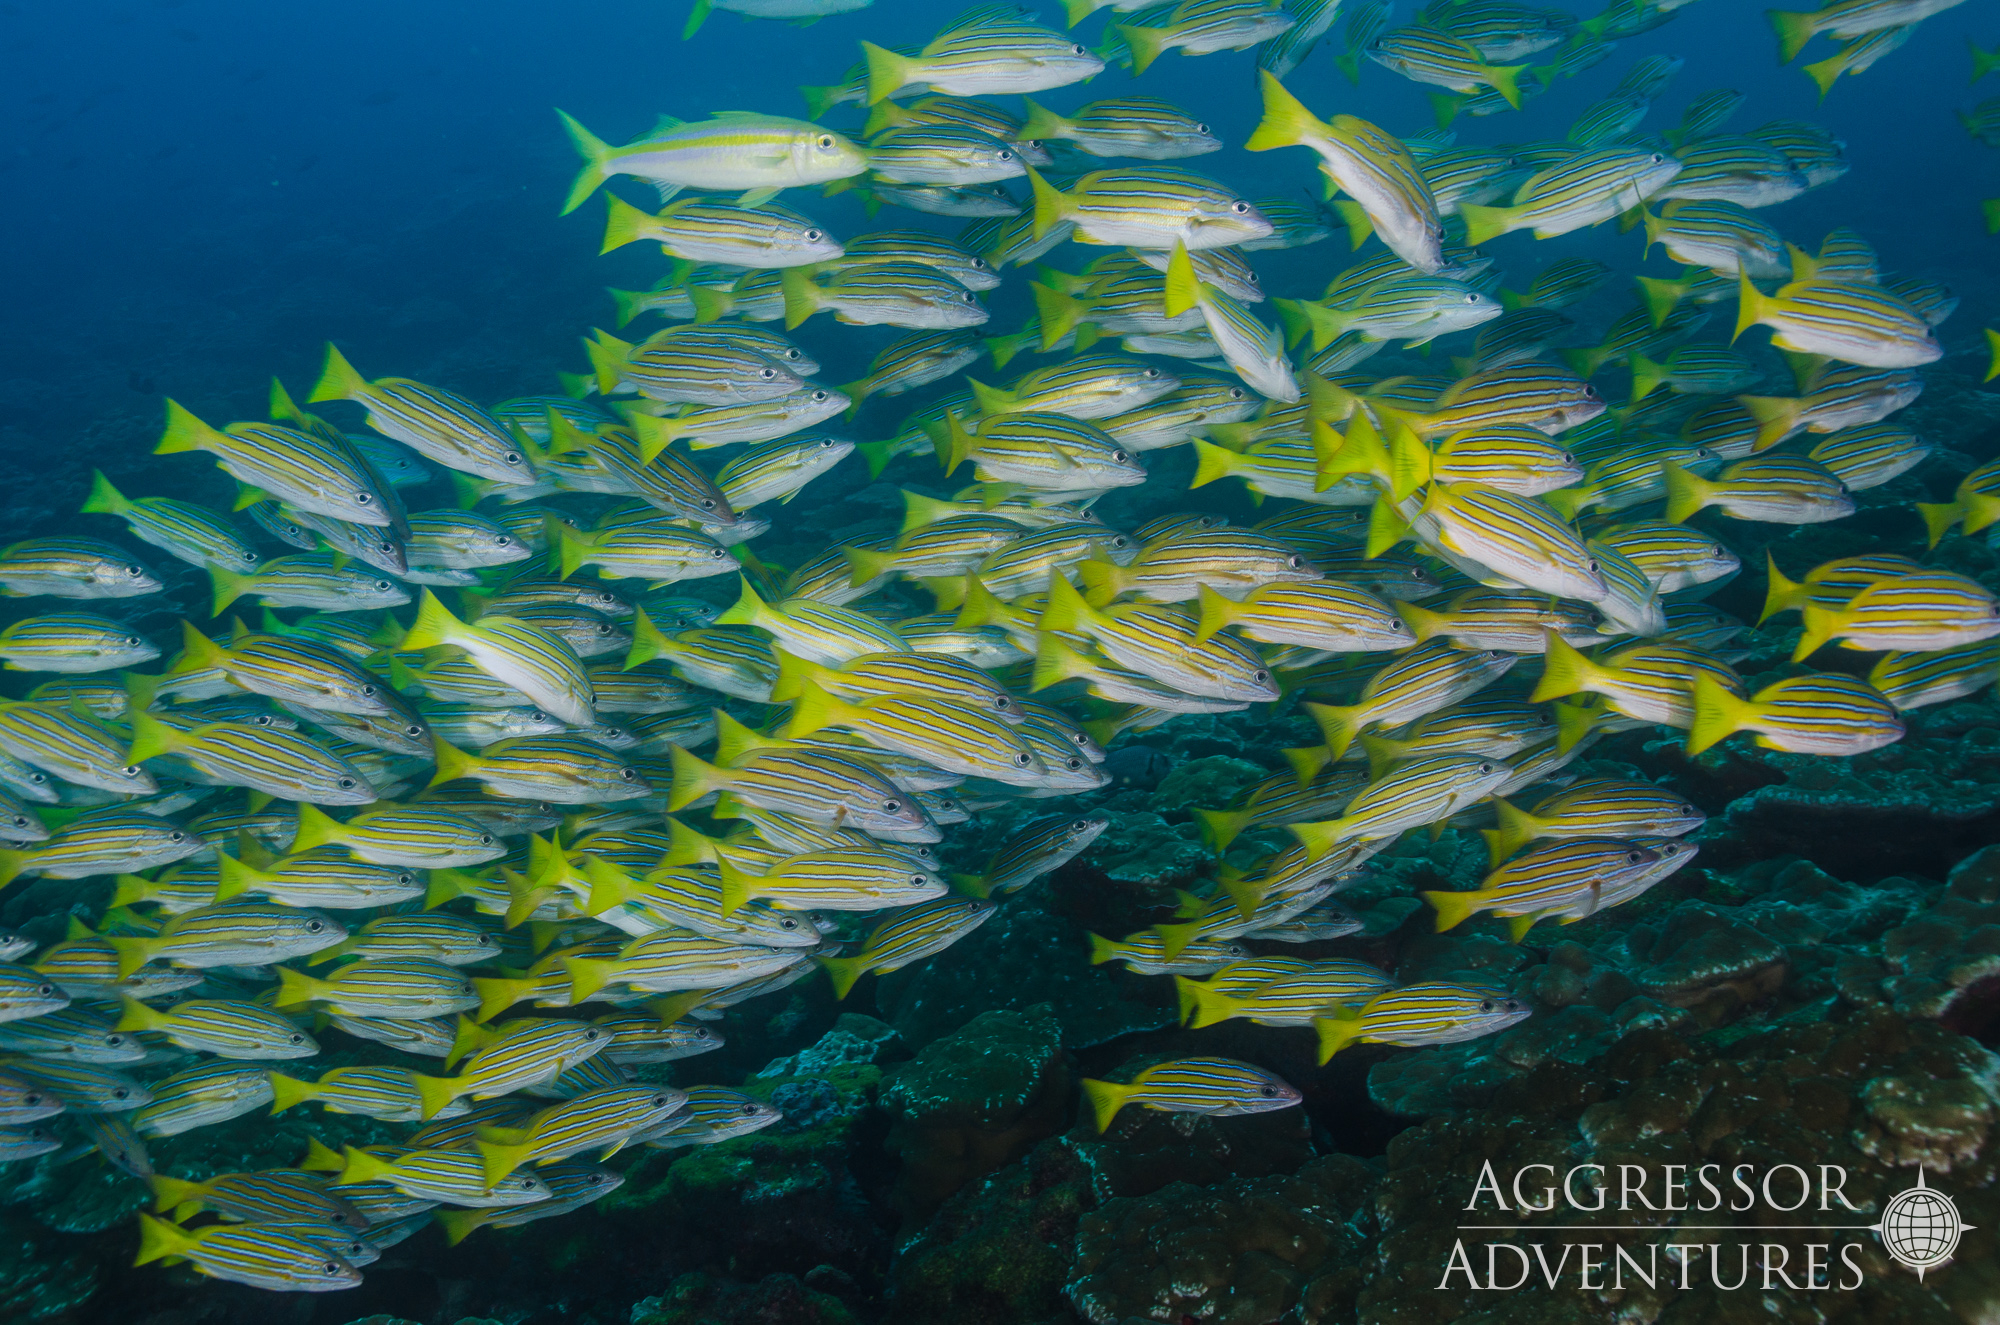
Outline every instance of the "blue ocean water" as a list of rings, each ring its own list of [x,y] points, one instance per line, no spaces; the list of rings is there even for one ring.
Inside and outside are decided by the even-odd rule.
[[[0,327],[0,449],[15,479],[0,494],[8,538],[68,530],[93,466],[225,504],[220,480],[148,458],[168,395],[212,421],[262,417],[271,374],[303,396],[331,339],[365,375],[414,377],[486,402],[555,389],[556,373],[583,368],[579,337],[614,318],[603,289],[650,286],[662,268],[640,245],[600,258],[601,207],[557,215],[577,161],[551,110],[559,105],[610,142],[640,134],[662,112],[688,118],[727,108],[802,114],[798,85],[837,82],[865,40],[914,44],[960,8],[955,0],[889,0],[806,27],[717,15],[685,43],[683,2],[456,5],[358,0],[337,7],[157,0],[148,4],[0,5],[12,142],[0,162],[10,315]],[[1423,1166],[1449,1147],[1369,1097],[1365,1063],[1314,1074],[1297,1133],[1246,1131],[1188,1161],[1164,1124],[1131,1147],[1023,1153],[1077,1121],[1071,1077],[1104,1073],[1174,1032],[1052,1031],[1028,1014],[899,1077],[896,1131],[877,1100],[875,1014],[903,1029],[913,1051],[967,1020],[906,991],[835,1007],[824,994],[762,1006],[752,1035],[732,1020],[729,1050],[675,1066],[675,1082],[740,1082],[776,1056],[808,1053],[786,1095],[787,1139],[670,1177],[655,1163],[645,1197],[447,1250],[433,1229],[401,1247],[347,1294],[279,1299],[127,1262],[132,1222],[68,1213],[50,1193],[64,1170],[7,1188],[22,1233],[0,1311],[57,1325],[192,1325],[196,1322],[665,1325],[1026,1325],[1214,1319],[1195,1299],[1122,1319],[1083,1305],[1143,1301],[1133,1260],[1231,1265],[1214,1297],[1265,1290],[1269,1266],[1213,1232],[1246,1224],[1223,1185],[1313,1171],[1323,1183],[1256,1194],[1292,1212],[1372,1188],[1332,1163],[1375,1164],[1404,1136],[1403,1198],[1443,1208],[1465,1196]],[[1760,215],[1806,249],[1843,224],[1872,241],[1890,272],[1947,282],[1964,302],[1939,332],[1948,358],[1930,371],[1968,394],[1984,367],[2000,283],[1979,203],[2000,191],[2000,159],[1969,137],[1953,113],[1992,93],[1967,84],[1966,41],[2000,41],[1995,6],[1975,0],[1924,22],[1907,45],[1824,100],[1797,67],[1781,67],[1757,5],[1701,0],[1517,114],[1454,124],[1465,145],[1559,140],[1573,117],[1647,54],[1686,60],[1645,124],[1663,130],[1701,92],[1730,86],[1748,95],[1732,128],[1792,117],[1824,124],[1846,143],[1850,174]],[[1854,836],[1738,837],[1726,862],[1747,873],[1708,899],[1719,907],[1776,884],[1748,873],[1799,856],[1782,903],[1801,911],[1824,875],[1865,879],[1852,909],[1935,902],[1935,882],[1994,835],[1991,818],[1926,839],[1901,818]],[[1211,122],[1228,150],[1184,164],[1259,196],[1318,191],[1310,153],[1241,151],[1259,116],[1252,55],[1166,56],[1138,80],[1118,71],[1035,99],[1059,111],[1123,93],[1167,98]],[[1595,256],[1621,273],[1572,314],[1584,343],[1627,308],[1641,238],[1609,226],[1546,243],[1513,234],[1488,246],[1516,290],[1557,257]],[[1371,64],[1353,86],[1332,67],[1330,48],[1311,55],[1287,83],[1316,112],[1344,111],[1411,135],[1433,123],[1423,90]],[[1839,1070],[1841,1091],[1980,1069],[1912,1013],[1917,1050],[1869,1044]],[[1095,1261],[1050,1270],[1021,1258],[1046,1228],[1074,1228],[1083,1192],[1155,1199],[1146,1171],[1194,1185],[1154,1205],[1091,1213]],[[1021,1062],[1033,1089],[999,1109],[1005,1125],[923,1113],[925,1086]],[[1142,815],[1162,764],[1237,758],[1276,767],[1276,739],[1207,730],[1145,760],[1120,809]],[[1004,971],[962,967],[936,980],[971,1010],[1001,1006],[1058,940],[1023,928]],[[814,321],[797,333],[833,382],[852,380],[894,332]],[[1257,256],[1266,290],[1307,297],[1351,259],[1340,241]],[[890,224],[954,233],[958,223],[799,191],[784,198],[845,237]],[[1892,1175],[1959,1142],[1893,1152],[1890,1102],[1862,1122],[1815,1120],[1792,1157],[1809,1163],[1820,1138],[1867,1134]],[[293,1164],[299,1132],[235,1127],[205,1156],[216,1170]],[[1321,1300],[1293,1288],[1286,1322],[1404,1320],[1390,1291],[1362,1307],[1323,1283]],[[1369,1224],[1355,1195],[1353,1246],[1328,1239],[1288,1271],[1303,1285],[1330,1265],[1366,1266],[1393,1228]],[[1228,1048],[1307,1081],[1310,1054],[1277,1032],[1234,1026]],[[1067,945],[1143,890],[1061,900]],[[1796,1022],[1821,1020],[1838,980],[1801,960]],[[1764,774],[1688,773],[1715,817]],[[1582,1110],[1610,1087],[1554,1070],[1547,1108]],[[988,297],[995,331],[1013,330],[1032,309],[1020,277]],[[1788,1042],[1756,1065],[1760,1088],[1824,1045]],[[1084,1284],[1064,1306],[1006,1295],[1020,1281]],[[1944,929],[1994,923],[1977,877],[1960,892],[1989,911],[1946,913]],[[1184,505],[1251,515],[1239,493],[1212,488]],[[854,434],[882,438],[905,411],[877,404]],[[1000,1170],[992,1205],[942,1203]],[[1374,932],[1337,953],[1388,962],[1389,942]],[[1944,442],[1988,460],[1992,438],[1969,426]],[[1755,945],[1731,933],[1704,950],[1724,965]],[[1954,1023],[1964,1043],[1995,1043],[1992,1019]],[[1770,962],[1726,986],[1752,1004]],[[1543,1100],[1506,1099],[1524,1133]],[[848,105],[826,122],[857,133],[862,115]],[[1729,609],[1754,617],[1757,600],[1740,584]],[[1723,310],[1702,339],[1726,336]]]
[[[834,83],[858,56],[857,38],[916,41],[957,9],[941,0],[890,0],[804,28],[716,13],[692,43],[678,40],[685,7],[675,3],[411,5],[363,1],[334,8],[158,1],[144,4],[10,5],[0,20],[11,76],[5,93],[16,130],[0,170],[14,204],[0,219],[10,260],[10,312],[0,342],[0,446],[81,482],[60,457],[113,438],[130,447],[150,432],[163,391],[207,415],[250,417],[264,396],[266,374],[305,384],[332,338],[364,372],[439,381],[483,400],[550,388],[554,369],[580,367],[576,337],[612,315],[599,287],[649,285],[656,268],[635,251],[597,259],[598,210],[556,216],[575,161],[550,109],[560,105],[612,142],[645,130],[660,112],[689,117],[720,108],[802,114],[797,85]],[[1942,335],[1953,349],[1975,349],[1980,312],[2000,297],[1977,203],[2000,185],[1994,154],[1967,137],[1952,113],[1973,103],[1965,45],[1991,17],[1977,2],[1945,11],[1864,76],[1841,80],[1821,107],[1811,80],[1776,63],[1774,38],[1752,5],[1703,0],[1518,114],[1458,126],[1468,144],[1559,137],[1579,108],[1608,93],[1635,58],[1662,51],[1687,62],[1646,123],[1665,128],[1699,92],[1729,86],[1749,95],[1735,125],[1801,117],[1825,124],[1848,143],[1853,172],[1768,214],[1787,236],[1811,246],[1833,225],[1852,225],[1877,245],[1890,269],[1947,281],[1966,301]],[[1230,147],[1200,167],[1257,195],[1317,185],[1306,153],[1240,151],[1259,114],[1250,55],[1170,56],[1137,81],[1116,70],[1044,98],[1057,111],[1130,89],[1179,102],[1211,120]],[[1295,78],[1305,100],[1413,133],[1433,122],[1422,88],[1371,65],[1352,88],[1321,52]],[[1566,252],[1626,260],[1638,241],[1604,231],[1539,248],[1523,234],[1494,248],[1511,275]],[[1313,294],[1340,257],[1325,245],[1272,256],[1263,277],[1278,293]],[[805,332],[841,381],[860,368],[876,342],[812,327]],[[858,204],[835,198],[812,207],[839,235],[865,228]],[[1019,285],[995,303],[995,326],[1008,327],[1027,306]],[[1591,306],[1607,321],[1624,307],[1622,288]],[[829,123],[857,129],[860,116],[846,106]]]

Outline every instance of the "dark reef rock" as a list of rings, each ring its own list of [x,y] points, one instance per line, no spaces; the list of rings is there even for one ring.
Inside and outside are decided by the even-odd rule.
[[[1060,1027],[1064,1047],[1079,1048],[1176,1022],[1172,990],[1163,982],[1129,978],[1119,967],[1090,965],[1089,932],[1076,922],[1051,910],[1049,887],[1038,884],[1003,902],[991,918],[952,948],[949,959],[925,962],[881,978],[875,997],[889,1023],[912,1045],[923,1045],[962,1026],[978,1013],[1001,1010],[1018,1011],[1046,1003]]]
[[[1376,1174],[1351,1156],[1335,1155],[1311,1161],[1295,1173],[1206,1187],[1176,1182],[1149,1196],[1115,1198],[1079,1221],[1074,1275],[1065,1292],[1077,1312],[1092,1325],[1113,1325],[1126,1319],[1211,1321],[1221,1325],[1258,1325],[1283,1319],[1309,1325],[1350,1319],[1372,1255],[1372,1200]]]
[[[1061,1027],[1046,1004],[1022,1012],[998,1011],[983,1013],[949,1036],[930,1042],[912,1062],[899,1066],[880,1099],[894,1119],[885,1144],[902,1162],[893,1197],[907,1229],[918,1227],[946,1199],[966,1183],[1011,1162],[1039,1140],[1062,1129],[1072,1106],[1072,1080],[1061,1044]]]

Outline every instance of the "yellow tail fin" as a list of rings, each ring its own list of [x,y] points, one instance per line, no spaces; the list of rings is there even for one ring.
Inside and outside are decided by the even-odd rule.
[[[1539,703],[1568,696],[1587,689],[1599,674],[1598,669],[1573,646],[1566,642],[1555,631],[1548,631],[1543,675],[1530,697],[1530,703]]]
[[[1033,167],[1023,167],[1031,185],[1034,206],[1033,237],[1039,240],[1075,213],[1075,204],[1064,193],[1050,185]],[[1043,314],[1044,349],[1050,344],[1050,328],[1048,316]]]
[[[1366,710],[1360,706],[1344,706],[1324,705],[1307,702],[1304,706],[1321,730],[1331,761],[1339,761],[1368,720]]]
[[[1751,710],[1750,702],[1734,695],[1712,675],[1702,671],[1695,676],[1692,694],[1694,712],[1685,750],[1691,756],[1699,754],[1742,728]]]
[[[1323,1065],[1335,1054],[1360,1038],[1362,1033],[1362,1025],[1359,1016],[1349,1017],[1315,1018],[1312,1023],[1318,1036],[1318,1062]]]
[[[280,979],[280,987],[275,999],[275,1007],[289,1007],[310,1002],[318,997],[318,990],[323,987],[323,982],[294,970],[281,966],[276,969]]]
[[[1189,980],[1182,988],[1193,1000],[1191,1014],[1186,1023],[1191,1029],[1201,1029],[1236,1017],[1239,1000],[1221,991]]]
[[[1099,1134],[1105,1132],[1132,1092],[1132,1087],[1101,1080],[1085,1078],[1081,1082],[1082,1089],[1091,1107],[1094,1122]]]
[[[868,963],[861,957],[822,957],[814,958],[827,970],[837,1000],[844,1000],[853,987],[868,969]]]
[[[1662,462],[1661,469],[1667,499],[1663,518],[1670,523],[1682,523],[1708,504],[1713,485],[1677,465],[1670,462]]]
[[[1522,846],[1538,837],[1542,830],[1542,823],[1529,813],[1520,809],[1505,799],[1495,797],[1492,802],[1496,811],[1497,827],[1481,831],[1489,846],[1491,864],[1497,865],[1515,853]]]
[[[1422,899],[1431,905],[1436,913],[1435,931],[1440,933],[1452,929],[1479,911],[1486,902],[1485,894],[1477,891],[1454,892],[1444,891],[1424,891],[1419,894]]]
[[[174,1224],[143,1213],[138,1216],[140,1223],[140,1248],[134,1262],[135,1267],[174,1256],[185,1256],[199,1245],[199,1238]]]
[[[1263,99],[1263,116],[1244,145],[1245,150],[1254,152],[1307,144],[1314,138],[1328,136],[1330,128],[1314,116],[1283,85],[1279,79],[1268,71],[1261,71],[1259,81]]]

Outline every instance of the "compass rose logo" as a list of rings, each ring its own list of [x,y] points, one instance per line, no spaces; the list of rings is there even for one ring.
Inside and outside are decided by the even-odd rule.
[[[1948,1195],[1926,1186],[1921,1165],[1916,1185],[1889,1199],[1875,1228],[1884,1247],[1897,1262],[1914,1271],[1921,1280],[1926,1271],[1948,1263],[1956,1251],[1962,1234],[1973,1226],[1964,1225],[1956,1205]]]

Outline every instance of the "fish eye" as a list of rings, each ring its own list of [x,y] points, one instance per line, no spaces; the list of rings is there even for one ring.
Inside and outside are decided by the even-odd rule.
[[[691,1038],[697,1040],[709,1038],[710,1033],[706,1027],[697,1027],[692,1031]]]
[[[1586,569],[1591,572],[1596,573],[1599,569],[1599,562],[1594,558],[1586,560]]]
[[[997,155],[997,159],[1001,161],[1009,161],[1013,159],[1013,153],[1002,149]]]
[[[1491,762],[1482,762],[1478,767],[1479,772],[1483,774],[1489,774],[1493,772],[1495,767]]]
[[[365,506],[371,503],[372,499],[372,495],[366,492],[357,492],[353,495],[356,504]]]
[[[129,1091],[127,1088],[119,1087],[111,1090],[111,1098],[119,1100],[123,1100],[129,1097]]]
[[[1065,764],[1067,771],[1076,772],[1081,771],[1084,766],[1085,762],[1081,757],[1073,756],[1066,760]]]
[[[493,844],[494,840],[493,836],[489,833],[483,833],[478,837],[479,844],[483,846]]]
[[[125,569],[125,573],[131,577],[138,578],[144,574],[143,568],[137,565],[128,565]]]
[[[1241,215],[1247,214],[1250,210],[1250,206],[1246,201],[1239,200],[1231,205],[1232,212]]]
[[[1288,558],[1287,563],[1288,567],[1292,569],[1301,569],[1304,564],[1304,559],[1300,556],[1295,555]]]
[[[884,801],[882,807],[885,812],[894,813],[899,812],[902,808],[902,803],[897,800]]]
[[[1205,135],[1210,132],[1210,127],[1207,123],[1197,122],[1194,127],[1196,132]]]
[[[1111,458],[1116,462],[1121,463],[1126,462],[1129,458],[1127,452],[1122,449],[1115,449],[1111,454]]]
[[[1014,766],[1025,768],[1029,766],[1032,761],[1032,755],[1026,752],[1021,752],[1016,754],[1013,760]]]
[[[1072,46],[1072,54],[1080,56],[1087,53],[1085,45],[1080,44],[1076,44]]]
[[[378,580],[374,582],[374,587],[379,591],[386,592],[392,588],[391,582],[387,580]]]
[[[503,534],[496,537],[494,546],[503,548],[512,546],[512,540],[510,536]]]
[[[742,1107],[741,1112],[746,1116],[754,1116],[757,1111],[757,1106],[753,1103],[747,1103]]]
[[[338,1273],[340,1268],[338,1264],[331,1261],[323,1263],[322,1268],[325,1273],[329,1275],[333,1275]]]
[[[124,1035],[115,1033],[104,1036],[103,1043],[105,1047],[114,1049],[123,1047],[126,1042]]]
[[[127,777],[136,777],[140,775],[142,771],[140,767],[136,765],[129,765],[120,770],[122,774]]]
[[[288,1037],[288,1042],[295,1045],[304,1043],[304,1035],[295,1033]]]
[[[1246,394],[1241,388],[1231,387],[1229,390],[1229,398],[1233,400],[1240,400],[1245,398]]]
[[[1482,1000],[1479,1011],[1486,1012],[1494,1011],[1495,1005],[1492,1000]]]
[[[344,777],[337,780],[337,786],[343,790],[348,790],[353,788],[356,784],[354,779]]]
[[[1576,462],[1573,454],[1566,451],[1560,453],[1559,457],[1562,463],[1569,465],[1575,465]]]
[[[420,724],[411,724],[405,728],[405,734],[413,738],[421,738],[425,733],[425,728]]]
[[[504,454],[503,458],[504,462],[510,465],[517,465],[522,462],[522,458],[517,452],[509,451]]]
[[[808,229],[804,234],[804,238],[810,242],[816,242],[822,238],[822,232],[817,229]]]
[[[630,782],[636,780],[637,776],[636,770],[629,767],[620,769],[619,775],[623,781]]]
[[[139,637],[135,635],[126,637],[125,641],[127,645],[136,647],[144,641]]]
[[[45,983],[37,987],[37,991],[40,995],[47,996],[51,996],[56,992],[53,984],[49,983]]]
[[[1270,673],[1266,670],[1262,669],[1258,669],[1252,672],[1252,679],[1258,682],[1264,682],[1270,680]]]
[[[1653,153],[1650,158],[1651,164],[1660,164],[1664,162],[1664,155],[1659,153]]]
[[[1261,1088],[1260,1093],[1263,1098],[1276,1098],[1278,1093],[1273,1086],[1266,1085]]]
[[[824,390],[815,390],[812,395],[813,402],[820,403],[825,401],[829,398],[829,394]]]
[[[35,1093],[29,1093],[22,1096],[22,1102],[24,1106],[33,1107],[39,1105],[41,1101],[40,1095]]]
[[[1465,297],[1466,304],[1478,304],[1481,300],[1481,296],[1475,292],[1470,292]]]
[[[831,150],[835,145],[835,140],[832,134],[823,134],[816,141],[816,145],[823,150]]]
[[[311,919],[306,922],[304,927],[308,933],[320,933],[324,928],[324,923],[317,919]]]

